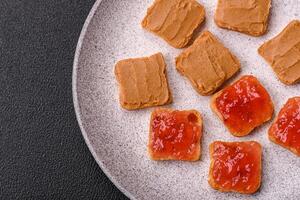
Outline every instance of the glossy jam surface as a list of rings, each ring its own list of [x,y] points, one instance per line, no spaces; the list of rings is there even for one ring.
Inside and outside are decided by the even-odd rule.
[[[300,97],[295,97],[288,100],[288,101],[281,110],[274,124],[270,127],[269,132],[269,136],[276,140],[275,141],[275,142],[291,150],[295,153],[299,155],[300,155]]]
[[[202,134],[202,128],[200,124],[200,120],[194,112],[186,111],[157,110],[152,114],[150,138],[150,143],[149,147],[151,151],[154,158],[159,159],[189,160],[194,160],[200,152],[200,141]]]
[[[251,130],[258,126],[267,120],[272,117],[273,111],[273,106],[269,95],[263,86],[259,82],[255,77],[251,76],[244,76],[232,85],[229,86],[222,91],[221,95],[216,98],[216,107],[219,112],[222,116],[225,124],[232,133],[239,133],[240,135],[244,135],[248,134]]]
[[[243,193],[251,193],[255,192],[258,188],[260,184],[261,162],[261,146],[256,142],[234,142],[230,143],[224,142],[213,142],[211,149],[211,154],[214,161],[211,170],[211,174],[215,184],[220,188],[225,191],[235,191]]]

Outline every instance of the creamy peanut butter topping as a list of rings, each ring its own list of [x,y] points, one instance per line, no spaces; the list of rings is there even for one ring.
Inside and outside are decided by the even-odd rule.
[[[172,98],[170,93],[166,76],[166,65],[164,61],[163,55],[160,53],[158,53],[149,57],[129,59],[122,60],[117,63],[115,67],[115,72],[116,78],[119,84],[120,96],[120,102],[122,107],[126,109],[131,110],[153,106],[162,105],[172,102]]]
[[[259,54],[270,64],[280,80],[286,84],[292,84],[300,82],[300,21],[294,20],[277,36],[269,41],[263,44],[258,50]]]
[[[209,95],[215,92],[224,82],[235,74],[240,68],[240,64],[236,57],[215,38],[209,31],[205,31],[196,39],[192,46],[188,48],[181,54],[176,58],[176,67],[178,71],[189,79],[196,90],[202,95]]]
[[[142,27],[152,32],[161,37],[171,45],[176,48],[182,48],[187,45],[191,38],[195,29],[204,21],[205,17],[205,11],[203,6],[198,3],[194,0],[155,0],[154,4],[148,9],[146,17],[142,20]]]
[[[218,3],[215,15],[215,22],[219,27],[241,32],[254,36],[258,36],[262,35],[266,32],[269,12],[271,5],[271,0],[219,0]]]

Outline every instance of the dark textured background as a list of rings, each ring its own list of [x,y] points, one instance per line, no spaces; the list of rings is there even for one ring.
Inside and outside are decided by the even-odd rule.
[[[97,165],[85,144],[75,117],[72,100],[71,82],[72,72],[72,65],[76,46],[82,26],[95,0],[0,0],[0,7],[0,199],[125,199],[124,195],[115,188]]]

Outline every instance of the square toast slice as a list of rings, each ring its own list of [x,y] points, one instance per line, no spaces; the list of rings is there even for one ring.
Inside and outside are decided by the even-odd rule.
[[[217,93],[212,97],[211,104],[212,109],[222,121],[228,129],[233,136],[241,137],[250,134],[251,131],[262,124],[271,119],[274,111],[274,107],[270,96],[267,91],[255,77],[250,75],[245,75],[247,76],[243,76],[238,80]]]
[[[208,31],[204,31],[195,41],[191,46],[183,51],[176,59],[176,69],[184,76],[188,78],[197,92],[204,96],[213,94],[223,83],[237,73],[240,69],[240,64],[238,60],[212,33]]]
[[[300,156],[300,97],[294,97],[289,99],[280,111],[278,115],[273,123],[269,129],[268,134],[270,140],[275,143],[289,150],[294,153],[298,156]]]
[[[117,63],[115,67],[115,75],[119,85],[119,95],[120,103],[123,108],[128,110],[132,110],[155,106],[164,105],[172,102],[172,98],[169,87],[167,79],[166,70],[166,65],[162,54],[160,52],[149,57],[137,58],[133,58],[122,60]]]
[[[148,148],[149,155],[152,160],[173,160],[194,161],[199,160],[201,155],[202,122],[202,118],[199,112],[195,110],[185,110],[181,111],[177,110],[162,108],[160,108],[153,111],[151,116],[150,125]]]
[[[227,29],[244,33],[253,36],[260,36],[264,34],[267,29],[268,21],[271,5],[271,0],[218,0],[218,3],[214,18],[216,23],[219,27]]]
[[[209,173],[209,179],[208,181],[211,187],[222,192],[236,192],[246,194],[251,194],[256,192],[259,188],[261,184],[262,158],[262,148],[260,144],[254,141],[240,142],[228,142],[216,141],[211,144],[209,148],[210,152],[210,157],[211,161]]]
[[[172,46],[176,48],[182,48],[186,46],[191,39],[194,32],[200,24],[202,24],[205,19],[205,10],[203,6],[194,0],[155,0],[152,6],[148,9],[147,14],[144,18],[142,22],[142,27],[160,37],[164,39],[168,43]]]
[[[299,83],[300,81],[300,20],[294,20],[288,24],[286,28],[278,35],[272,39],[264,43],[258,50],[259,54],[270,64],[273,70],[276,74],[279,80],[285,84],[289,85]]]

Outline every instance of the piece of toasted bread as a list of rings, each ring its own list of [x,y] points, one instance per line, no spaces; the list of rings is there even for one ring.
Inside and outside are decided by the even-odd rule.
[[[276,75],[281,82],[287,85],[295,84],[300,82],[300,65],[299,61],[300,55],[299,51],[300,45],[299,46],[300,36],[300,20],[293,20],[275,37],[265,43],[259,47],[258,52],[271,66]]]
[[[202,128],[203,124],[201,115],[198,111],[194,110],[185,110],[181,111],[165,108],[158,108],[153,111],[151,115],[149,131],[148,151],[149,155],[152,160],[174,160],[195,161],[199,160],[201,155],[201,148]],[[163,127],[156,127],[155,122],[156,124],[158,119],[160,119]],[[178,129],[179,125],[181,129],[181,124],[185,124],[182,133],[179,133],[180,129]],[[189,132],[185,131],[193,129],[192,139]],[[163,128],[164,132],[158,135],[157,130],[161,131]],[[165,134],[162,137],[161,134]],[[169,139],[164,139],[167,137]],[[166,121],[161,120],[165,119]],[[177,137],[181,135],[181,137]]]
[[[157,106],[168,104],[172,102],[172,96],[169,87],[166,71],[166,66],[163,55],[160,53],[158,53],[148,57],[137,58],[133,58],[122,60],[117,63],[115,67],[115,75],[119,85],[119,100],[121,105],[124,109],[131,110],[139,109],[148,107]]]
[[[189,79],[192,85],[195,89],[200,95],[207,96],[212,94],[225,82],[237,73],[240,69],[240,63],[236,56],[233,55],[228,48],[225,47],[212,33],[208,31],[204,31],[194,42],[191,46],[184,50],[180,55],[176,57],[176,68],[179,73]]]
[[[261,164],[262,156],[262,149],[261,145],[257,142],[253,141],[243,142],[228,142],[216,141],[211,143],[209,147],[211,163],[210,162],[209,176],[208,181],[211,187],[221,192],[236,192],[244,194],[251,194],[256,192],[260,188],[261,182],[261,178],[262,162]],[[238,153],[243,153],[244,157],[238,157],[239,159],[248,158],[247,162],[251,167],[248,169],[253,169],[252,171],[250,170],[245,172],[247,166],[243,166],[238,162],[231,162],[230,158],[228,161],[230,166],[223,163],[224,162],[228,162],[221,156],[229,157],[234,157],[230,153],[229,154],[230,150],[224,148],[224,154],[217,154],[215,157],[215,145],[219,145],[217,144],[222,144],[228,148],[235,147],[240,147],[240,152]],[[221,160],[225,167],[232,168],[230,173],[234,174],[233,178],[228,180],[222,178],[227,177],[228,179],[228,171],[222,171],[215,170],[216,160],[218,160],[218,164]],[[234,177],[240,177],[245,182],[239,182],[240,178],[233,186]],[[253,154],[251,158],[251,156],[247,156],[247,153],[255,153],[254,157],[257,159],[253,159]],[[237,175],[233,172],[238,166],[240,171],[235,171]],[[238,182],[240,187],[235,186]],[[245,173],[254,173],[249,175]],[[250,177],[251,181],[250,182],[248,178]],[[250,163],[254,164],[252,167]],[[248,160],[252,158],[252,161]],[[227,174],[221,174],[225,172]],[[226,183],[227,180],[230,183]],[[221,183],[225,181],[222,185]],[[217,176],[217,179],[214,177]],[[232,158],[235,159],[236,157]]]
[[[143,28],[164,39],[167,43],[176,48],[182,48],[186,46],[192,38],[193,35],[198,26],[204,22],[205,18],[205,8],[195,0],[155,0],[152,6],[148,8],[147,13],[143,20],[141,24]]]
[[[217,25],[221,28],[230,29],[228,30],[236,31],[247,34],[253,36],[259,36],[263,35],[267,31],[268,21],[271,5],[271,0],[251,0],[253,1],[245,0],[234,1],[222,0],[218,0],[217,8],[215,13],[214,20]]]
[[[297,131],[299,130],[300,123],[300,119],[296,116],[300,114],[299,113],[298,109],[300,105],[300,97],[292,97],[294,98],[290,98],[282,108],[273,123],[270,127],[268,131],[268,136],[271,141],[289,150],[298,156],[300,156],[300,138],[296,136],[300,135]]]
[[[243,76],[238,80],[234,82],[230,85],[213,95],[210,104],[210,106],[213,111],[225,125],[233,136],[241,137],[247,135],[255,129],[255,128],[268,121],[272,118],[274,110],[274,107],[271,99],[269,95],[265,89],[255,77],[253,76],[245,75],[247,76]],[[260,120],[255,123],[256,124],[247,123],[242,121],[243,117],[243,115],[239,120],[241,119],[240,124],[237,120],[236,122],[240,127],[242,124],[246,124],[247,126],[237,128],[233,127],[228,124],[226,124],[226,119],[225,121],[224,117],[217,107],[216,102],[217,98],[223,95],[224,91],[228,88],[232,87],[240,81],[245,79],[246,78],[250,78],[254,80],[257,85],[257,89],[259,87],[258,86],[263,90],[259,91],[264,94],[266,100],[265,104],[259,104],[259,106],[265,106],[265,108],[261,108],[267,112],[263,113],[257,107],[253,107],[252,114],[252,116],[256,114],[260,116],[263,115]],[[242,112],[241,111],[240,115],[247,114]],[[259,101],[259,98],[258,100],[255,101]]]

